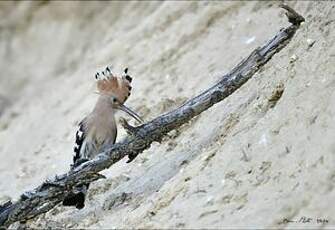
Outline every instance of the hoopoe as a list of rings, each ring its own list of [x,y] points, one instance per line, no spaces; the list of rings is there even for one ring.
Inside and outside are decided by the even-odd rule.
[[[104,147],[115,143],[117,132],[117,128],[114,114],[119,110],[122,110],[137,120],[138,122],[143,123],[143,119],[124,104],[129,96],[132,88],[130,84],[132,79],[128,74],[128,68],[126,68],[120,78],[112,73],[111,67],[107,67],[104,71],[95,73],[95,76],[99,97],[92,112],[79,123],[79,129],[76,133],[76,138],[74,150],[75,154],[73,158],[73,163],[72,167],[78,166],[80,164],[95,157]],[[68,206],[76,206],[76,208],[80,209],[84,207],[85,197],[89,184],[77,188],[63,200],[63,205]]]

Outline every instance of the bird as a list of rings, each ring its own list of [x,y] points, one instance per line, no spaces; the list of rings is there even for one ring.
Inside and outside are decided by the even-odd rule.
[[[99,96],[92,112],[85,117],[79,124],[79,126],[75,136],[75,142],[72,169],[87,161],[95,157],[102,149],[115,143],[117,135],[117,128],[115,114],[119,110],[124,111],[140,123],[144,122],[142,118],[135,112],[128,107],[124,105],[125,102],[131,94],[131,85],[132,79],[128,73],[128,68],[125,68],[123,74],[119,76],[113,73],[111,66],[107,66],[105,71],[95,73],[96,85]],[[63,201],[63,206],[74,206],[78,209],[84,208],[85,204],[85,198],[89,185],[89,183],[81,186],[76,187],[71,193],[67,195]]]

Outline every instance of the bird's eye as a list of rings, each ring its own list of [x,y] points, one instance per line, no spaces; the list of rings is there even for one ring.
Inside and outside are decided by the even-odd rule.
[[[111,99],[113,103],[117,103],[119,101],[115,98],[117,97],[112,97]]]

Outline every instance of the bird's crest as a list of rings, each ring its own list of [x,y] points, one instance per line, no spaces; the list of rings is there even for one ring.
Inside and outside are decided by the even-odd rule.
[[[128,68],[125,68],[124,73],[120,76],[115,75],[112,71],[111,67],[106,67],[105,71],[95,73],[95,78],[97,81],[97,86],[98,92],[99,94],[108,95],[116,97],[121,104],[123,104],[127,99],[130,95],[131,91],[132,88],[130,84],[132,80],[132,79],[128,74]]]

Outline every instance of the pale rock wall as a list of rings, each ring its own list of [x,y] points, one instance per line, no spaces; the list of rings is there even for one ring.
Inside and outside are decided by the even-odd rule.
[[[156,143],[129,165],[122,161],[103,173],[108,177],[91,186],[86,208],[80,211],[60,206],[28,223],[29,227],[134,228],[159,228],[300,227],[335,227],[335,189],[335,64],[335,2],[288,2],[307,19],[287,47],[278,54],[257,74],[234,94],[173,133],[160,144]],[[0,2],[0,56],[1,60],[0,95],[0,200],[15,199],[24,191],[32,189],[46,179],[69,169],[76,125],[92,108],[96,99],[94,92],[94,73],[112,63],[117,72],[128,66],[133,77],[133,92],[127,104],[148,120],[179,105],[217,81],[221,74],[228,71],[255,48],[270,38],[282,27],[288,24],[277,2],[199,2]],[[298,221],[302,216],[328,219],[328,225],[310,224],[278,224],[285,218]],[[118,139],[124,136],[124,130]]]

